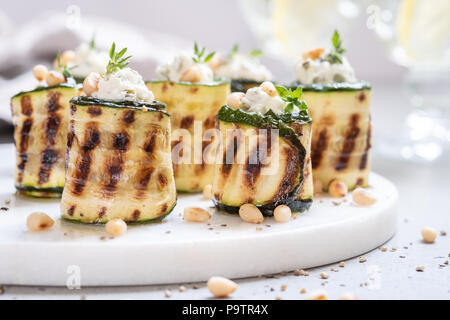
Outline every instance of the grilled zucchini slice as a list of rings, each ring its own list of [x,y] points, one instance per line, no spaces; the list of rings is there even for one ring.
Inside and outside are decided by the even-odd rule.
[[[149,104],[136,103],[131,101],[114,101],[82,96],[72,99],[69,123],[69,137],[67,147],[67,165],[66,182],[62,198],[61,208],[63,217],[85,223],[103,223],[115,218],[120,218],[127,222],[145,222],[162,219],[165,215],[169,214],[176,204],[176,193],[171,160],[170,141],[170,118],[168,113],[163,110],[164,104],[156,102]]]
[[[52,87],[40,87],[34,90],[19,93],[11,98],[11,109],[14,128],[14,138],[16,149],[16,156],[15,185],[20,194],[36,197],[60,197],[64,186],[65,172],[64,174],[66,144],[67,140],[70,99],[79,94],[79,89],[65,84]]]
[[[176,148],[175,156],[183,156],[184,148],[189,149],[191,159],[176,161],[175,157],[173,165],[175,181],[177,190],[181,192],[198,192],[213,181],[215,151],[213,138],[205,137],[205,131],[215,128],[215,116],[221,107],[225,105],[230,91],[230,81],[217,81],[213,84],[176,83],[163,81],[148,81],[147,86],[154,94],[156,99],[167,105],[167,112],[171,115],[172,137],[172,148]],[[187,130],[187,134],[190,138],[190,143],[183,140],[181,129]],[[194,153],[202,151],[202,156]],[[213,158],[211,162],[204,160]],[[197,148],[199,141],[201,145]]]
[[[314,178],[319,179],[322,183],[325,192],[331,180],[338,179],[344,182],[350,190],[358,186],[367,187],[370,170],[371,126],[370,108],[371,102],[371,86],[365,82],[357,83],[345,83],[302,85],[303,89],[302,99],[307,102],[313,122],[313,131],[311,149],[311,154]],[[298,87],[298,83],[292,87]]]
[[[265,216],[271,216],[276,206],[283,204],[287,205],[295,212],[301,212],[307,210],[311,205],[313,193],[310,153],[311,119],[306,114],[289,114],[277,115],[271,111],[264,115],[237,110],[224,106],[218,114],[221,138],[221,145],[218,150],[212,191],[214,204],[218,209],[237,214],[240,206],[246,203],[251,203],[257,206]],[[270,129],[278,129],[280,134],[271,136]]]

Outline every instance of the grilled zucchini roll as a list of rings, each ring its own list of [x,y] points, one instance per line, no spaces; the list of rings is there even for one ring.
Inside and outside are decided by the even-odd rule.
[[[16,149],[15,187],[20,194],[28,196],[50,198],[60,197],[63,190],[65,175],[64,171],[65,161],[65,151],[68,131],[69,103],[70,99],[79,94],[79,90],[71,85],[63,84],[46,87],[43,86],[31,91],[21,92],[11,98],[11,109],[14,128],[14,138]]]
[[[338,179],[346,184],[350,190],[358,186],[367,186],[370,169],[371,129],[370,107],[371,95],[370,84],[356,79],[354,71],[344,55],[345,51],[342,47],[342,42],[336,30],[332,39],[333,48],[327,54],[324,49],[320,48],[304,53],[296,65],[297,82],[291,87],[295,88],[299,86],[303,88],[303,99],[307,102],[313,122],[313,132],[311,150],[311,154],[314,178],[321,181],[324,191],[327,191],[329,183],[334,179]]]
[[[116,53],[114,43],[110,52],[111,60],[106,71],[102,76],[92,73],[86,78],[83,89],[91,95],[72,98],[69,123],[69,138],[67,144],[67,160],[66,181],[61,204],[62,214],[64,218],[85,223],[103,223],[118,217],[126,222],[145,222],[162,219],[165,215],[169,214],[176,204],[176,193],[171,160],[170,139],[171,135],[170,116],[164,111],[165,105],[154,100],[152,92],[148,90],[141,76],[135,71],[129,68],[125,68],[128,57],[123,58],[126,48]]]
[[[321,180],[325,192],[331,180],[336,179],[344,182],[350,190],[358,186],[367,187],[370,170],[371,127],[370,107],[371,95],[371,87],[366,82],[350,83],[344,83],[303,86],[303,98],[308,104],[313,122],[313,130],[311,150],[311,154],[314,178]]]
[[[168,114],[162,110],[163,105],[159,103],[134,103],[130,101],[123,101],[104,100],[91,97],[78,97],[71,100],[70,133],[67,148],[68,155],[67,162],[66,186],[64,190],[61,205],[63,218],[88,223],[106,222],[114,218],[120,218],[127,222],[144,222],[162,218],[172,210],[176,203],[176,194],[170,155],[170,119]]]
[[[262,54],[262,50],[252,50],[247,54],[240,53],[237,43],[227,55],[220,54],[216,54],[208,63],[216,76],[222,78],[227,78],[231,80],[231,92],[245,92],[250,88],[259,86],[262,82],[272,80],[272,73],[260,62],[259,58]]]
[[[301,212],[307,210],[312,203],[313,189],[310,154],[311,128],[311,120],[305,105],[300,110],[290,111],[284,109],[285,104],[281,102],[282,110],[277,109],[273,102],[263,98],[258,100],[273,106],[273,109],[257,111],[249,111],[245,104],[249,102],[259,105],[252,97],[260,97],[266,93],[259,92],[253,95],[260,87],[248,90],[247,96],[252,95],[247,101],[243,98],[239,108],[227,106],[222,107],[218,114],[221,143],[217,153],[214,181],[212,189],[214,203],[217,208],[232,213],[238,213],[241,205],[251,203],[258,207],[264,215],[271,216],[278,205],[288,205],[293,212]]]
[[[212,71],[206,63],[211,54],[203,58],[204,51],[195,46],[194,57],[187,54],[177,55],[171,63],[159,66],[156,72],[160,80],[147,82],[147,86],[154,94],[156,99],[167,105],[167,112],[171,115],[172,137],[172,155],[175,181],[177,190],[181,192],[198,192],[213,181],[215,152],[214,137],[208,137],[207,131],[215,128],[215,117],[220,108],[226,104],[227,97],[230,92],[230,84],[228,80],[214,80]]]

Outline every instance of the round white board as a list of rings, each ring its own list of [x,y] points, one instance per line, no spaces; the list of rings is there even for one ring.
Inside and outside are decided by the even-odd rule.
[[[103,226],[75,224],[59,219],[59,201],[26,198],[15,195],[13,176],[13,147],[9,145],[0,148],[3,158],[0,170],[0,205],[10,198],[9,211],[0,210],[0,283],[5,284],[65,286],[68,282],[75,285],[79,278],[81,286],[137,285],[203,281],[214,275],[237,278],[273,273],[328,264],[359,255],[375,248],[389,239],[395,232],[397,216],[396,209],[398,194],[393,184],[379,175],[373,173],[370,178],[371,188],[379,200],[372,207],[358,207],[352,203],[350,194],[344,201],[322,197],[316,198],[309,212],[299,215],[288,223],[280,224],[267,217],[262,225],[256,225],[242,222],[240,217],[217,212],[209,201],[203,200],[201,195],[180,195],[175,210],[161,223],[129,226],[127,235],[114,239],[108,238]],[[44,211],[55,219],[56,223],[49,231],[37,233],[26,231],[26,216],[33,211]],[[213,216],[208,223],[187,223],[182,218],[182,211],[185,206],[197,206],[209,209]]]

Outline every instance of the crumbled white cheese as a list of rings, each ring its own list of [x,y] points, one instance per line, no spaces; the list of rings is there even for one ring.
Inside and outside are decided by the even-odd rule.
[[[192,56],[187,53],[183,52],[173,58],[172,62],[161,65],[157,67],[156,72],[157,77],[159,80],[166,81],[180,82],[183,75],[188,69],[197,63],[193,61]],[[210,67],[206,64],[202,63],[198,63],[199,67],[197,70],[199,71],[200,81],[198,82],[211,82],[215,79],[212,71]]]
[[[287,103],[281,99],[278,95],[272,96],[268,95],[261,87],[255,87],[249,89],[244,97],[241,102],[241,109],[252,112],[258,112],[263,114],[270,110],[276,113],[283,113]],[[293,112],[298,112],[299,110],[295,106]]]
[[[113,73],[104,75],[100,80],[98,84],[98,91],[94,92],[93,96],[101,99],[122,100],[129,100],[139,102],[151,102],[155,99],[153,93],[146,86],[141,75],[133,69],[126,67],[128,68],[121,69]]]
[[[216,70],[216,76],[223,77],[235,80],[251,80],[259,82],[267,81],[272,79],[272,74],[265,66],[260,63],[259,59],[255,58],[242,54],[236,53],[230,58],[225,60],[225,63]]]
[[[107,52],[100,51],[96,49],[91,48],[88,44],[82,43],[75,51],[75,60],[68,64],[69,67],[76,66],[72,72],[74,76],[84,78],[91,72],[103,73],[108,63],[109,59]]]
[[[297,61],[295,68],[298,81],[303,84],[308,84],[319,83],[323,84],[327,83],[344,82],[355,82],[356,80],[355,74],[353,68],[345,57],[342,57],[342,63],[335,63],[331,64],[327,61],[320,59],[321,58],[313,60],[309,58],[305,59],[301,58]]]

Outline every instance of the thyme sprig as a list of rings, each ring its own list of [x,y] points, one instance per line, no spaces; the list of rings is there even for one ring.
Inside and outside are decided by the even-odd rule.
[[[203,46],[200,50],[196,42],[194,44],[194,55],[192,58],[195,63],[206,63],[212,59],[215,54],[215,52],[212,52],[207,55],[204,58],[206,48],[204,47]]]
[[[345,52],[346,54],[346,49],[342,48],[342,42],[338,31],[336,29],[333,34],[332,39],[333,51],[327,54],[323,60],[327,61],[331,64],[339,63],[342,64],[342,56]]]
[[[276,89],[278,94],[283,101],[287,102],[287,104],[284,110],[285,113],[292,113],[294,109],[294,106],[298,108],[300,112],[304,111],[308,111],[308,109],[307,105],[304,100],[301,100],[302,94],[302,87],[298,87],[296,90],[292,91],[290,88],[288,89],[282,86],[275,86]]]
[[[110,60],[106,68],[106,74],[110,74],[116,72],[120,69],[124,68],[128,65],[128,61],[132,56],[123,57],[127,50],[127,48],[124,48],[118,52],[115,51],[116,47],[115,43],[113,42],[111,47],[109,53]]]
[[[61,54],[59,50],[58,50],[56,59],[57,61],[58,70],[62,73],[66,80],[70,78],[74,78],[74,76],[72,72],[72,70],[78,67],[78,65],[76,65],[69,67],[61,62]]]

